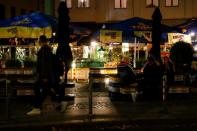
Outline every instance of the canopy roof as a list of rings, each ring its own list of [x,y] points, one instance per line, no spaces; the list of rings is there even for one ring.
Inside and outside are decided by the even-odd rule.
[[[138,41],[148,43],[146,42],[151,42],[151,38],[152,24],[152,20],[140,18],[138,17],[134,17],[117,23],[110,24],[106,24],[105,28],[103,29],[111,30],[115,30],[122,31],[122,40],[128,42],[132,42],[134,41],[134,37],[138,38]],[[179,30],[177,28],[168,26],[162,24],[162,38],[163,40],[167,39],[167,33],[170,32],[179,32]],[[95,35],[99,33],[97,32],[96,32],[94,36],[97,36]]]
[[[197,32],[197,19],[192,19],[188,20],[182,24],[176,26],[182,30],[182,32],[188,34],[192,32]]]
[[[107,30],[108,28],[112,29],[116,29],[125,31],[129,30],[130,31],[152,31],[152,20],[142,18],[138,17],[134,17],[120,22],[118,23],[110,24],[106,26]],[[162,24],[162,32],[165,33],[176,31],[179,31],[174,27],[172,27]]]
[[[57,23],[55,17],[44,14],[40,12],[36,12],[32,13],[23,15],[17,16],[16,17],[0,21],[0,38],[10,38],[14,37],[25,38],[39,38],[40,35],[46,35],[48,39],[49,38],[52,36],[52,29],[54,26],[55,28]]]

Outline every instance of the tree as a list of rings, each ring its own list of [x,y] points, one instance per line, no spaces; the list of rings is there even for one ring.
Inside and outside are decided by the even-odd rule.
[[[65,68],[64,73],[65,71],[65,83],[67,83],[67,74],[71,66],[71,65],[73,58],[70,46],[69,47],[70,40],[70,36],[69,23],[70,19],[69,15],[69,11],[65,2],[63,1],[61,1],[58,8],[58,13],[57,36],[58,46],[57,51],[56,53],[60,60],[62,60],[64,62]]]
[[[190,70],[191,64],[191,63],[193,59],[194,50],[191,44],[181,41],[176,43],[172,46],[172,47],[170,51],[170,57],[174,64],[175,65],[176,73],[186,73]]]

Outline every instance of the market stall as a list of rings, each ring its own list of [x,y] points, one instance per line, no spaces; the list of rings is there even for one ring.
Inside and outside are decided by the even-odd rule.
[[[151,38],[152,20],[149,20],[137,17],[125,20],[118,23],[108,24],[103,25],[103,28],[97,31],[91,35],[93,37],[87,36],[88,40],[78,46],[73,46],[72,51],[75,59],[72,64],[76,66],[74,68],[69,74],[70,78],[76,78],[78,81],[78,76],[73,76],[76,74],[84,74],[79,72],[86,72],[88,74],[89,70],[90,67],[117,67],[118,65],[131,64],[135,68],[141,68],[144,64],[149,51],[152,47],[151,42]],[[168,55],[168,45],[166,45],[168,37],[168,32],[177,32],[179,31],[175,28],[164,25],[162,25],[162,40],[161,51],[162,55]],[[87,79],[87,75],[85,75],[82,77]]]
[[[148,53],[148,52],[150,48],[147,48],[147,44],[151,44],[151,36],[152,24],[152,20],[145,19],[137,17],[133,17],[135,18],[128,19],[120,22],[119,23],[107,24],[100,30],[95,33],[94,37],[99,34],[100,42],[103,44],[114,45],[112,46],[119,44],[119,47],[122,46],[122,57],[125,57],[126,54],[129,54],[130,58],[132,57],[132,64],[134,68],[138,67],[140,62],[147,57]],[[167,41],[167,37],[168,37],[167,33],[171,32],[175,32],[179,31],[176,28],[167,26],[166,25],[162,25],[162,33],[163,31],[162,38],[162,43],[164,43]],[[143,51],[144,51],[142,58],[139,52]]]
[[[36,55],[39,48],[38,42],[38,38],[42,35],[46,35],[48,39],[52,37],[52,30],[56,23],[56,21],[54,17],[38,12],[33,12],[35,13],[31,13],[4,20],[0,21],[0,75],[0,79],[4,79],[8,80],[12,85],[13,83],[12,87],[16,89],[17,94],[15,95],[28,95],[29,88],[27,88],[20,90],[22,86],[26,87],[25,84],[30,84],[32,88],[35,78],[35,71]],[[23,93],[19,93],[20,91],[24,92]],[[20,84],[20,87],[16,86]]]

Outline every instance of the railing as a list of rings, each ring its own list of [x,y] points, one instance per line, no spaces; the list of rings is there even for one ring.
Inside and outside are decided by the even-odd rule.
[[[24,90],[28,90],[27,89],[24,85],[28,85],[28,87],[29,87],[31,83],[31,90],[33,90],[33,86],[32,88],[35,78],[35,75],[30,73],[24,74],[8,74],[0,73],[0,82],[1,80],[0,89],[0,98],[6,100],[5,103],[6,118],[9,119],[10,117],[10,110],[9,105],[11,97],[12,98],[14,98],[19,95],[33,95],[28,93],[30,92],[24,92]],[[23,87],[23,92],[24,93],[19,92],[19,87]],[[27,82],[27,80],[30,81],[32,82]]]

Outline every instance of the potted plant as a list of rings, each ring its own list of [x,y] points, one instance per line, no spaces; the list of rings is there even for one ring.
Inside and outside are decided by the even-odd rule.
[[[179,77],[176,77],[177,76],[183,76],[183,79],[185,79],[181,82],[185,82],[184,83],[189,85],[191,81],[190,79],[191,69],[191,65],[193,58],[194,50],[191,44],[184,42],[181,41],[176,43],[172,46],[170,53],[170,57],[174,64],[175,69],[175,79],[178,79],[180,82]],[[181,78],[182,80],[182,77]]]
[[[174,64],[175,68],[175,72],[178,74],[188,73],[190,71],[191,67],[191,63],[193,59],[194,50],[191,44],[181,41],[176,43],[175,43],[172,47],[170,51],[170,57]]]

